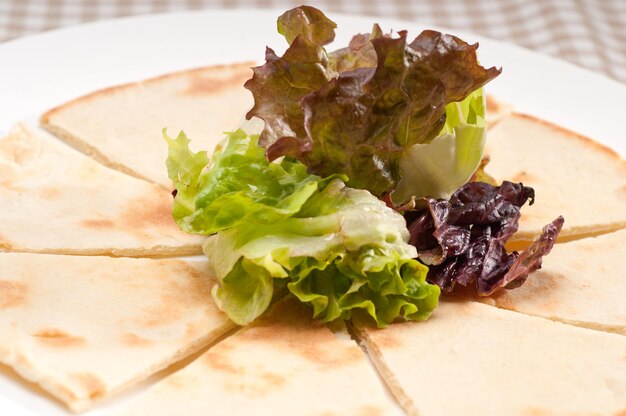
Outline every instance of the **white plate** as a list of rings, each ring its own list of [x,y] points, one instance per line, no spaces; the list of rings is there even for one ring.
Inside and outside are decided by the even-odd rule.
[[[275,19],[283,11],[261,11],[231,10],[178,13],[127,18],[72,27],[25,38],[0,45],[0,134],[5,133],[17,120],[34,120],[46,109],[96,89],[191,67],[253,59],[261,62],[266,44],[281,52],[287,44],[275,30]],[[456,31],[452,32],[469,42],[480,41],[480,61],[487,66],[495,65],[504,67],[503,74],[487,86],[487,90],[498,98],[514,104],[517,110],[536,115],[593,138],[626,155],[626,141],[621,123],[626,115],[626,86],[575,66],[522,48],[471,34]],[[0,415],[69,415],[62,407],[0,366]],[[417,23],[378,18],[330,15],[338,24],[337,44],[345,45],[354,33],[368,32],[376,20],[385,29],[407,29],[413,37],[426,27]],[[86,413],[92,415],[102,414],[101,410]]]

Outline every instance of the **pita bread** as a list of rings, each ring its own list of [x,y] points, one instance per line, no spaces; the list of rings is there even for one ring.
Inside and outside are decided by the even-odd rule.
[[[0,250],[73,254],[154,255],[192,254],[200,253],[202,238],[181,232],[171,217],[172,196],[160,187],[107,168],[49,136],[46,132],[37,132],[23,125],[17,125],[8,136],[0,140],[0,213]]]
[[[533,273],[522,286],[514,290],[502,290],[491,298],[482,299],[483,302],[531,315],[536,315],[581,326],[626,334],[626,330],[625,273],[623,260],[626,256],[626,229],[594,238],[588,238],[562,244],[557,244],[544,260],[542,269]]]
[[[626,410],[626,337],[567,325],[496,308],[474,302],[442,302],[431,318],[425,322],[395,324],[382,331],[359,326],[358,333],[392,391],[409,414],[422,416],[445,415],[483,416],[496,415],[617,415]]]
[[[513,107],[511,104],[497,100],[492,95],[486,94],[486,100],[487,122],[488,128],[490,128],[497,124],[498,121],[513,112]]]
[[[534,188],[536,192],[536,204],[523,207],[518,232],[509,240],[519,247],[527,245],[540,233],[543,226],[561,214],[566,219],[558,241],[565,241],[612,231],[626,227],[626,163],[613,150],[580,135],[526,115],[513,114],[502,119],[488,133],[487,151],[491,159],[485,170],[498,181],[507,180],[523,183]]]
[[[183,129],[192,140],[192,145],[197,149],[212,149],[223,137],[223,132],[233,129],[253,104],[252,94],[242,86],[252,75],[251,67],[254,63],[248,62],[230,65],[214,66],[170,74],[140,82],[104,89],[73,100],[47,112],[41,118],[42,126],[57,135],[76,148],[108,166],[161,185],[169,190],[172,186],[164,166],[167,155],[167,146],[162,137],[161,129],[166,128],[174,137]]]
[[[0,253],[0,362],[8,365],[25,378],[39,384],[75,411],[86,409],[95,401],[120,391],[194,352],[235,326],[213,304],[209,291],[213,284],[206,262],[193,263],[180,260],[163,260],[78,256],[65,256],[19,253]]]
[[[127,415],[253,415],[391,415],[402,414],[386,393],[374,370],[368,363],[366,356],[344,331],[334,333],[326,327],[310,319],[311,311],[292,298],[275,304],[271,312],[213,347],[184,369],[159,382],[116,414]]]

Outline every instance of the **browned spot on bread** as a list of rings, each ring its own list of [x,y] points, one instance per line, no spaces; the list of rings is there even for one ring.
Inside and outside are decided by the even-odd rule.
[[[1,233],[0,235],[0,251],[4,251],[2,250],[8,251],[12,249],[12,245],[8,239],[4,236]],[[0,297],[1,299],[1,295],[0,293]],[[0,292],[1,294],[1,289]]]
[[[102,173],[102,167],[97,163],[93,163],[93,160],[89,159],[83,159],[80,164],[79,174],[81,179],[84,183],[89,183],[93,179],[97,179],[101,177]]]
[[[33,334],[33,337],[36,337],[39,341],[45,345],[55,347],[76,347],[81,346],[86,344],[86,340],[82,337],[74,336],[57,329],[45,329]]]
[[[121,227],[125,229],[135,230],[139,230],[151,227],[176,227],[172,215],[173,198],[168,193],[155,186],[153,193],[145,195],[143,198],[137,198],[129,202],[127,206],[122,210]]]
[[[554,414],[551,411],[544,409],[533,407],[528,407],[522,411],[522,415],[525,416],[549,416]]]
[[[143,347],[152,345],[153,341],[150,340],[133,333],[125,333],[122,338],[122,342],[126,345],[132,347]]]
[[[184,301],[188,305],[193,303],[200,304],[205,304],[207,300],[211,295],[211,288],[213,283],[212,276],[203,273],[195,267],[184,261],[176,261],[168,260],[167,262],[178,274],[187,276],[184,282],[179,282],[171,281],[172,289],[176,288],[181,289],[181,293],[172,293],[168,290],[168,295],[174,296],[167,298]]]
[[[544,270],[538,270],[530,275],[524,284],[523,289],[515,290],[501,290],[492,295],[498,307],[511,310],[516,310],[520,302],[524,302],[523,296],[534,296],[538,293],[542,293],[542,307],[547,311],[557,310],[562,302],[560,300],[561,296],[559,290],[563,285],[567,285],[567,277],[559,273],[547,272]]]
[[[169,260],[165,262],[160,262],[162,276],[158,276],[163,282],[158,298],[156,298],[156,305],[146,309],[144,315],[140,320],[139,325],[150,328],[166,325],[179,321],[187,311],[210,307],[211,297],[210,293],[213,282],[208,276],[202,274],[195,268],[183,261],[175,261]],[[186,276],[176,280],[171,276]]]
[[[280,375],[255,368],[248,369],[245,377],[241,375],[245,372],[237,373],[228,373],[223,380],[223,384],[226,389],[234,392],[238,395],[244,395],[253,398],[262,397],[274,392],[286,385],[287,379]]]
[[[626,416],[626,407],[625,409],[619,411],[614,415],[617,416]]]
[[[380,329],[370,329],[370,333],[373,340],[374,340],[378,347],[383,348],[397,348],[402,347],[403,343],[399,337],[395,334],[393,328],[399,325],[405,325],[402,323],[395,323],[390,328]]]
[[[187,381],[188,379],[182,376],[175,374],[171,376],[166,378],[165,377],[164,383],[174,388],[182,390],[186,388],[187,387],[189,383]]]
[[[249,68],[241,67],[236,67],[232,72],[221,74],[223,76],[217,76],[213,74],[209,74],[200,72],[192,73],[189,79],[189,84],[186,90],[181,93],[184,95],[213,95],[225,90],[236,88],[243,88],[244,82],[252,76],[252,72]]]
[[[112,220],[104,219],[85,219],[87,220],[82,220],[80,223],[83,227],[95,229],[110,229],[114,227],[114,224]]]
[[[202,336],[206,330],[206,326],[204,322],[200,321],[195,321],[193,322],[188,322],[185,326],[185,331],[184,335],[187,340],[195,340],[198,336]],[[213,317],[217,311],[217,313],[224,313],[213,309],[204,308],[204,313],[205,311],[207,317]],[[203,305],[205,305],[210,302],[212,302],[212,300],[208,294],[206,298],[204,298]]]
[[[26,369],[31,369],[34,367],[30,360],[22,353],[18,351],[18,352],[15,353],[15,363],[17,367],[28,368]]]
[[[228,355],[228,349],[224,350],[221,345],[218,351],[209,351],[203,355],[202,362],[206,364],[211,369],[230,374],[239,375],[243,375],[246,371],[244,367],[234,364],[230,359]]]
[[[51,186],[44,186],[38,190],[38,193],[41,198],[47,200],[51,200],[56,199],[61,195],[61,191],[62,190],[57,187]]]
[[[488,94],[487,96],[486,94],[486,108],[488,113],[497,112],[500,110],[500,104],[492,95]]]
[[[275,388],[279,388],[286,384],[287,380],[285,377],[279,374],[274,373],[270,372],[264,372],[260,374],[263,381],[265,385],[266,384]]]
[[[26,284],[19,282],[4,280],[0,280],[0,309],[12,308],[17,307],[21,307],[26,304],[29,288]]]
[[[371,405],[364,405],[366,406],[361,406],[358,410],[357,408],[356,414],[360,416],[378,416],[383,414],[383,411],[378,407]]]
[[[142,85],[148,87],[155,83],[160,83],[171,78],[178,78],[185,75],[193,75],[196,73],[205,73],[213,71],[218,72],[245,70],[250,71],[250,67],[256,64],[251,61],[247,62],[223,65],[218,65],[203,67],[175,72],[152,78],[142,81],[123,84],[99,90],[72,100],[50,110],[43,114],[40,118],[40,123],[44,124],[49,124],[51,119],[58,113],[67,109],[104,96],[120,93],[128,89],[135,88]]]
[[[73,373],[70,377],[80,383],[90,399],[96,399],[101,397],[105,395],[106,391],[106,385],[96,376],[90,373]]]
[[[362,352],[357,346],[351,343],[347,345],[337,345],[335,335],[320,322],[312,320],[312,311],[296,300],[292,300],[285,302],[280,302],[273,307],[270,314],[258,320],[255,325],[241,332],[238,336],[242,339],[257,342],[269,341],[276,348],[291,354],[295,354],[315,363],[322,368],[332,368],[345,365],[349,365],[364,359]]]
[[[535,178],[527,172],[525,171],[521,171],[511,177],[510,181],[513,182],[521,182],[526,184],[535,181]]]
[[[177,233],[178,229],[172,217],[172,211],[173,201],[171,195],[155,185],[149,193],[129,201],[123,209],[120,218],[116,219],[87,219],[80,222],[83,227],[97,230],[118,229],[130,232],[140,237],[145,238],[153,237],[155,234],[147,232],[149,229],[170,230]]]

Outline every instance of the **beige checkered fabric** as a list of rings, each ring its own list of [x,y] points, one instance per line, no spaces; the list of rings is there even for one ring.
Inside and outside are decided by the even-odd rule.
[[[626,83],[626,0],[309,0],[96,0],[0,0],[0,42],[22,36],[73,24],[115,17],[173,11],[218,8],[274,8],[285,9],[296,6],[304,2],[328,11],[398,18],[473,32],[489,37],[514,43],[564,59]]]

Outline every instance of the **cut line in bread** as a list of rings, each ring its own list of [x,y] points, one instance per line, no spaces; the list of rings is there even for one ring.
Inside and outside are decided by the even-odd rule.
[[[216,65],[173,73],[142,81],[104,89],[75,99],[43,113],[40,120],[42,126],[85,154],[110,167],[131,175],[156,183],[167,189],[173,188],[164,165],[167,155],[167,146],[162,136],[162,129],[166,128],[174,137],[183,129],[192,140],[192,146],[211,151],[223,137],[223,132],[234,129],[252,105],[252,95],[243,86],[244,82],[252,76],[253,61],[227,65]]]
[[[170,193],[158,186],[129,176],[106,167],[60,142],[42,130],[18,124],[6,138],[0,139],[0,212],[0,250],[11,251],[66,254],[132,256],[169,256],[201,253],[202,238],[182,232],[171,217],[173,199]]]
[[[121,391],[195,352],[236,327],[211,301],[210,290],[214,283],[207,262],[118,258],[102,256],[77,256],[12,253],[0,253],[0,362],[10,366],[24,378],[38,384],[76,412],[90,407],[96,402]]]
[[[194,415],[216,414],[225,415],[294,415],[298,414],[319,415],[402,415],[392,399],[388,397],[375,372],[364,353],[342,328],[334,332],[320,322],[311,319],[312,311],[296,299],[289,297],[275,303],[268,313],[215,346],[185,368],[154,385],[145,393],[121,407],[114,415],[171,415],[175,414]]]
[[[542,268],[531,274],[522,286],[513,290],[502,290],[487,298],[479,298],[482,302],[506,309],[592,329],[626,335],[626,302],[624,302],[626,269],[623,262],[626,257],[626,230],[619,230],[598,237],[582,239],[562,244],[557,244],[543,261]]]
[[[428,321],[394,324],[384,329],[375,329],[357,321],[354,326],[358,337],[365,346],[383,377],[408,414],[424,416],[453,415],[479,416],[549,414],[622,414],[626,400],[626,337],[572,326],[472,302],[443,301]]]
[[[561,214],[565,217],[565,223],[559,237],[559,242],[570,241],[592,235],[598,235],[626,227],[626,162],[614,151],[588,138],[531,116],[514,113],[501,119],[488,133],[486,152],[491,158],[485,170],[499,182],[505,180],[520,182],[535,189],[536,201],[534,205],[523,207],[518,231],[510,240],[510,248],[521,248],[526,246],[540,234],[542,227]]]

